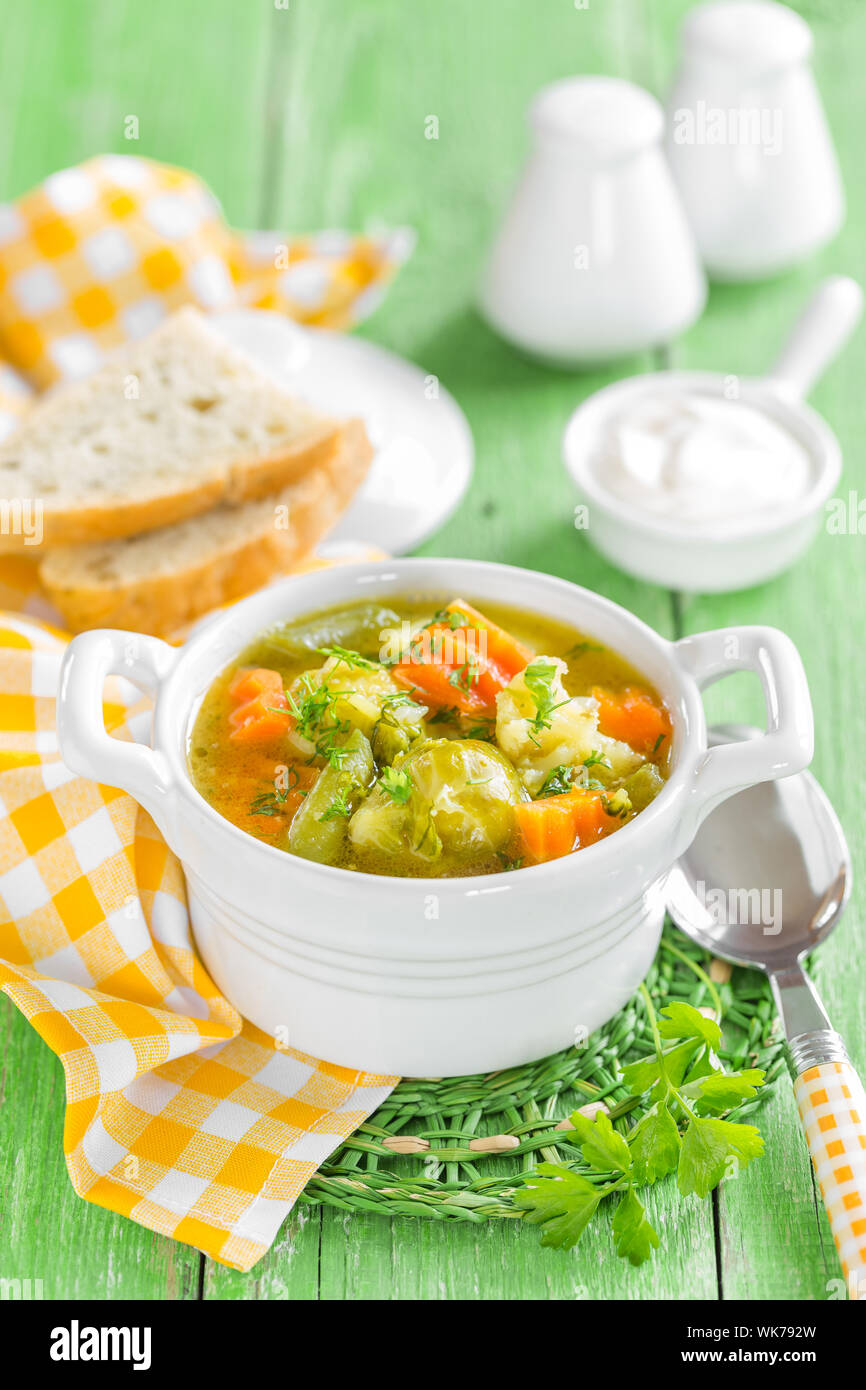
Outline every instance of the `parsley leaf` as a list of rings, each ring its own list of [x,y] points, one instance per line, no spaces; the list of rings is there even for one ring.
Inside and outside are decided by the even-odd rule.
[[[664,1008],[658,1024],[658,1030],[661,1037],[677,1039],[697,1039],[703,1041],[713,1050],[717,1050],[721,1044],[721,1031],[716,1021],[702,1014],[690,1004],[682,1002],[673,1002]]]
[[[657,1101],[629,1134],[628,1143],[632,1158],[634,1177],[640,1183],[652,1184],[676,1168],[679,1160],[680,1148],[680,1138],[676,1122],[665,1104]]]
[[[755,1096],[757,1089],[764,1083],[764,1072],[759,1069],[746,1069],[738,1073],[729,1074],[721,1073],[713,1073],[699,1078],[682,1087],[683,1094],[711,1113],[720,1114],[738,1104]]]
[[[646,1218],[644,1207],[631,1186],[618,1205],[612,1220],[612,1228],[617,1254],[628,1259],[633,1266],[638,1266],[650,1257],[653,1248],[659,1247],[659,1237]]]
[[[563,1166],[546,1162],[540,1164],[524,1187],[516,1192],[514,1198],[515,1205],[526,1213],[525,1217],[530,1223],[543,1226],[542,1245],[563,1249],[574,1245],[594,1214],[604,1194],[604,1189],[595,1187],[589,1180]]]
[[[649,1057],[628,1065],[622,1069],[624,1083],[633,1094],[639,1095],[648,1090],[661,1078],[663,1066],[670,1081],[675,1085],[682,1081],[699,1045],[696,1040],[687,1040],[661,1054],[663,1061],[657,1056]]]
[[[712,1117],[704,1118],[695,1117],[690,1122],[684,1135],[678,1171],[678,1187],[683,1195],[697,1194],[701,1199],[720,1183],[729,1166],[744,1166],[763,1152],[763,1139],[755,1126],[736,1123]]]
[[[623,1079],[635,1097],[650,1093],[649,1107],[624,1138],[603,1111],[593,1121],[576,1111],[570,1118],[571,1130],[565,1130],[564,1141],[579,1147],[590,1177],[570,1166],[542,1164],[524,1179],[526,1185],[515,1194],[515,1204],[529,1220],[543,1227],[543,1243],[563,1247],[574,1245],[603,1198],[621,1194],[612,1219],[612,1233],[617,1254],[639,1266],[659,1244],[659,1237],[648,1221],[634,1185],[650,1185],[676,1170],[680,1194],[706,1197],[733,1168],[744,1165],[763,1152],[763,1138],[754,1126],[721,1118],[721,1112],[753,1097],[765,1078],[757,1067],[725,1074],[717,1055],[722,1038],[718,1025],[689,1004],[677,1001],[667,1006],[659,1020],[646,985],[641,987],[655,1053],[622,1069]],[[674,1040],[665,1050],[663,1038]]]
[[[570,1122],[577,1135],[582,1154],[589,1165],[602,1172],[617,1171],[625,1174],[631,1166],[631,1157],[626,1140],[614,1129],[609,1117],[600,1110],[593,1121],[576,1110],[570,1117]]]
[[[536,705],[536,714],[531,722],[537,731],[551,726],[551,716],[560,703],[555,701],[553,693],[553,684],[557,674],[555,663],[541,659],[530,663],[524,670],[524,682]]]
[[[406,771],[396,770],[392,767],[385,767],[379,784],[388,795],[398,804],[406,804],[411,796],[413,785],[410,775]]]

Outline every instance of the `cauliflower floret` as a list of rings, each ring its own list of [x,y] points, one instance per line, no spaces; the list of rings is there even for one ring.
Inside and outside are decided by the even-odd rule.
[[[496,742],[515,766],[526,789],[534,796],[539,792],[548,774],[558,767],[578,767],[591,760],[588,774],[598,780],[616,780],[635,770],[642,760],[628,745],[600,734],[598,730],[598,703],[594,697],[570,697],[561,680],[568,667],[559,658],[538,656],[497,696]]]
[[[516,766],[553,767],[560,763],[572,764],[591,755],[597,735],[597,703],[592,697],[570,698],[562,684],[562,675],[567,669],[566,663],[557,658],[539,657],[514,677],[506,688],[497,695],[496,742]]]

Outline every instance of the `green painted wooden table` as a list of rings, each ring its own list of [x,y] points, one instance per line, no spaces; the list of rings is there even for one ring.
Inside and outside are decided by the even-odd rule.
[[[649,357],[622,363],[616,373],[556,374],[527,363],[494,338],[472,311],[474,286],[488,239],[526,148],[523,109],[539,85],[575,71],[620,74],[663,93],[674,63],[676,33],[688,0],[486,0],[363,0],[185,0],[91,0],[86,6],[48,0],[39,7],[0,3],[0,199],[15,196],[52,171],[105,149],[146,154],[195,169],[212,184],[235,226],[299,229],[409,222],[419,230],[418,250],[365,334],[435,372],[462,403],[475,433],[478,471],[464,505],[423,551],[513,562],[578,581],[627,606],[668,636],[731,623],[773,623],[788,631],[801,649],[811,683],[818,725],[815,771],[835,802],[853,848],[857,881],[845,924],[822,954],[826,1001],[862,1069],[866,1064],[866,1004],[862,987],[866,810],[859,776],[866,740],[863,537],[822,535],[800,565],[775,583],[732,596],[690,600],[631,580],[599,558],[570,524],[572,497],[559,460],[560,433],[573,406],[613,376],[660,365]],[[248,1276],[238,1274],[75,1197],[62,1158],[63,1079],[60,1064],[4,998],[0,1004],[0,1278],[42,1279],[45,1297],[210,1299],[825,1298],[838,1268],[788,1088],[783,1082],[761,1116],[768,1154],[723,1188],[716,1203],[680,1203],[666,1183],[649,1197],[664,1248],[638,1272],[611,1257],[604,1227],[569,1254],[539,1248],[537,1232],[514,1223],[468,1228],[307,1210],[291,1216],[269,1256]],[[819,276],[839,269],[866,281],[866,186],[861,155],[866,115],[866,6],[849,0],[811,0],[798,6],[816,30],[818,71],[844,167],[850,203],[847,227],[835,245],[809,266],[761,287],[714,289],[704,319],[664,357],[679,366],[759,373]],[[865,331],[824,379],[813,398],[841,437],[846,460],[843,487],[863,490]],[[712,691],[711,716],[758,719],[761,700],[744,675]],[[138,116],[139,141],[125,140],[129,115]],[[439,118],[438,140],[424,138],[430,115]]]

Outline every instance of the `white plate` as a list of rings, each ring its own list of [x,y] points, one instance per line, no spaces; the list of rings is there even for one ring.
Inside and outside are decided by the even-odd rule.
[[[442,525],[461,501],[472,474],[474,451],[472,435],[463,412],[448,392],[416,366],[360,338],[298,326],[277,313],[259,310],[233,310],[213,317],[212,323],[234,344],[246,351],[268,372],[313,405],[339,417],[361,416],[376,451],[369,475],[347,512],[328,537],[328,542],[361,541],[395,555],[411,551]]]

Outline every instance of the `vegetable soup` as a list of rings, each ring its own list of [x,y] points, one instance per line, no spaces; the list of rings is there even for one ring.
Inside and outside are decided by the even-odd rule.
[[[217,678],[203,700],[190,739],[189,760],[194,786],[221,815],[266,843],[304,858],[352,870],[396,876],[461,876],[508,871],[565,856],[616,832],[642,811],[663,787],[670,761],[671,719],[650,684],[611,649],[554,620],[485,602],[483,613],[462,598],[392,599],[386,603],[354,602],[266,630]]]

